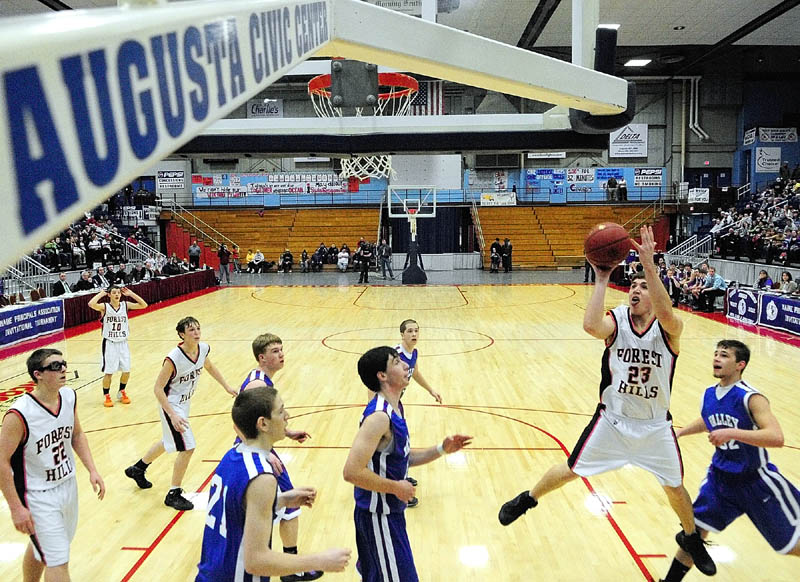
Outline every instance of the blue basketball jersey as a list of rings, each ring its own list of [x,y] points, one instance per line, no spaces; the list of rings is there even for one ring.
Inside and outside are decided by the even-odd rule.
[[[745,430],[753,430],[757,428],[750,414],[748,403],[751,396],[759,393],[742,380],[731,387],[720,399],[717,395],[717,386],[708,387],[704,395],[702,409],[702,417],[709,431],[724,428],[735,428]],[[716,448],[712,461],[712,467],[725,472],[741,474],[755,473],[758,469],[766,466],[769,461],[766,449],[737,441],[729,441]]]
[[[402,343],[395,348],[398,353],[399,357],[408,365],[408,379],[411,379],[417,362],[418,352],[416,347],[410,355],[403,348]]]
[[[241,444],[227,452],[219,464],[211,481],[207,514],[203,537],[201,558],[196,582],[250,582],[267,581],[271,578],[251,575],[245,571],[242,541],[245,522],[245,511],[244,504],[246,491],[251,481],[262,474],[274,474],[267,458],[267,452]],[[273,520],[276,512],[276,500],[273,500],[272,510]]]
[[[240,392],[242,392],[249,383],[256,380],[261,380],[265,382],[268,387],[274,387],[274,383],[272,381],[266,373],[259,369],[254,369],[247,375],[245,379],[242,383],[240,387]]]
[[[370,415],[376,413],[384,413],[389,416],[392,439],[383,450],[375,450],[368,464],[368,468],[380,476],[392,480],[403,480],[407,475],[410,451],[409,432],[404,418],[401,403],[399,413],[393,409],[379,392],[370,402],[364,411],[361,423]],[[377,514],[388,514],[402,512],[407,505],[392,494],[375,492],[355,487],[354,497],[358,508]]]

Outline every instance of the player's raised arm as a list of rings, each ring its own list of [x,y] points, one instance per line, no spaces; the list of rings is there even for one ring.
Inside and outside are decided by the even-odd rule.
[[[108,294],[105,290],[101,290],[92,297],[88,303],[88,307],[92,309],[101,313],[105,313],[105,304],[100,303],[100,300],[104,297],[108,296]]]
[[[121,289],[121,294],[128,297],[132,298],[136,303],[129,303],[128,309],[139,310],[147,308],[148,306],[147,302],[141,297],[130,289],[126,287]]]
[[[611,273],[611,269],[604,269],[592,264],[596,274],[596,280],[591,296],[587,305],[584,317],[583,328],[587,333],[596,338],[605,340],[615,332],[616,327],[613,318],[606,313],[605,304],[605,294],[609,281]]]
[[[671,299],[659,276],[657,268],[654,261],[655,243],[652,227],[646,226],[641,228],[640,233],[642,242],[638,244],[635,240],[631,240],[638,253],[643,267],[653,311],[661,326],[672,340],[678,340],[683,328],[683,322],[673,310]]]

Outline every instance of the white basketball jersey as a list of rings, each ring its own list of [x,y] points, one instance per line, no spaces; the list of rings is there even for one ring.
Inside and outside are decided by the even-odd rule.
[[[104,313],[102,317],[102,337],[108,341],[117,342],[126,341],[129,334],[128,313],[127,302],[121,300],[119,308],[115,310],[110,303],[106,304]]]
[[[616,325],[616,331],[604,353],[602,364],[602,378],[600,386],[600,399],[608,411],[628,418],[663,420],[668,416],[672,383],[677,356],[670,347],[665,332],[655,318],[648,328],[640,333],[634,330],[629,306],[619,306],[610,311]]]
[[[7,414],[19,414],[26,429],[24,440],[10,458],[16,489],[22,500],[26,491],[45,490],[51,489],[70,479],[75,478],[75,463],[71,440],[74,430],[76,395],[72,388],[62,387],[59,391],[59,405],[55,414],[48,409],[30,393],[24,394],[12,404]]]
[[[188,405],[195,391],[207,357],[210,351],[209,345],[201,341],[199,345],[197,359],[193,361],[183,350],[183,342],[176,347],[166,356],[174,365],[175,371],[164,390],[170,403],[174,405]]]

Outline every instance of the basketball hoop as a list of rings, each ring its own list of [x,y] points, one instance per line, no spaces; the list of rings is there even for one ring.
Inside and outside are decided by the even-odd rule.
[[[368,116],[370,108],[373,116],[404,116],[409,114],[411,109],[410,104],[419,87],[417,80],[410,76],[400,73],[378,73],[378,81],[380,91],[375,104],[371,107],[355,107],[355,117]],[[397,177],[391,166],[391,155],[372,155],[370,156],[356,156],[350,159],[341,159],[342,169],[341,178],[357,177],[360,181],[370,177]],[[315,77],[308,82],[308,89],[317,117],[344,117],[343,109],[332,102],[330,87],[332,83],[331,74],[323,74]]]

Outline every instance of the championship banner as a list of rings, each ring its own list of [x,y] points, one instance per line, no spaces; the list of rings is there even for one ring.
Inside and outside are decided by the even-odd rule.
[[[501,192],[485,192],[481,193],[481,206],[513,206],[517,204],[516,193],[512,191],[505,191]]]
[[[800,335],[800,301],[780,295],[766,294],[762,294],[760,299],[760,308],[759,312],[758,325],[795,334]]]
[[[797,128],[793,127],[783,128],[775,128],[759,127],[759,141],[763,142],[784,143],[794,143],[798,141]]]
[[[753,325],[758,324],[759,293],[753,290],[730,288],[727,292],[727,308],[726,317],[734,320]]]
[[[64,330],[64,303],[62,299],[48,301],[42,304],[34,304],[11,309],[5,309],[0,315],[0,346],[6,346],[50,333]]]

